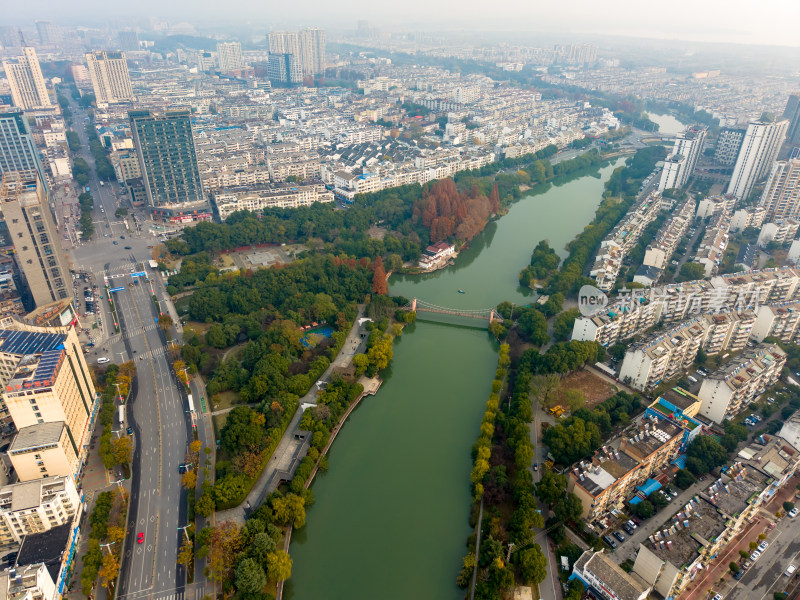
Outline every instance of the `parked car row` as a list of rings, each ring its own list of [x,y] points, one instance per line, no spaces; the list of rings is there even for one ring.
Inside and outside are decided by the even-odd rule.
[[[746,417],[743,422],[748,426],[754,426],[758,424],[762,419],[762,418],[754,413],[753,413]]]

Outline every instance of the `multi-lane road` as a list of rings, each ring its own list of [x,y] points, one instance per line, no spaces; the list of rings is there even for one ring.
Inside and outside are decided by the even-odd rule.
[[[92,273],[99,288],[97,306],[104,325],[104,332],[98,332],[98,344],[88,358],[91,363],[103,356],[115,362],[133,360],[137,369],[136,382],[126,410],[126,422],[134,431],[134,450],[128,523],[119,582],[116,597],[132,600],[181,600],[201,592],[197,589],[185,594],[185,571],[176,561],[186,523],[186,493],[181,486],[179,466],[184,460],[192,434],[185,394],[172,374],[165,336],[157,325],[157,312],[151,296],[155,293],[163,301],[165,290],[153,272],[144,268],[155,240],[128,230],[125,223],[113,216],[119,204],[117,185],[108,183],[101,186],[93,170],[89,184],[94,200],[93,219],[96,231],[92,240],[74,248],[69,253],[73,269]],[[77,131],[84,146],[79,153],[93,168],[94,160],[89,152],[83,117],[85,113],[74,102],[72,106]],[[120,332],[115,334],[105,281],[112,288],[124,288],[112,294],[118,312]],[[147,271],[152,283],[142,279],[134,286],[131,272]],[[142,543],[137,542],[142,533]]]

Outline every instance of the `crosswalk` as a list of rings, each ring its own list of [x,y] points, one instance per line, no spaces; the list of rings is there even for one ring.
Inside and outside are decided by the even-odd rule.
[[[177,592],[165,595],[159,596],[154,596],[153,600],[189,600],[189,598],[185,598],[184,591],[177,591]],[[195,596],[191,595],[192,599]]]
[[[120,333],[115,334],[109,337],[108,340],[109,343],[114,343],[119,341],[124,338],[130,340],[144,333],[155,330],[158,326],[155,322],[147,325],[142,328],[135,331],[129,332],[124,334]]]
[[[164,355],[166,352],[166,348],[162,346],[150,350],[139,355],[140,357],[147,358],[155,358]]]

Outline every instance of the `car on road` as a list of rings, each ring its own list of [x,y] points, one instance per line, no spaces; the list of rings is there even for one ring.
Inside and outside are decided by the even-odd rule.
[[[140,531],[137,537],[137,542],[138,544],[142,544],[144,540],[144,533]]]
[[[113,245],[118,245],[118,241],[115,240],[111,243],[113,243]]]
[[[97,361],[100,364],[110,363],[110,359],[106,357],[99,357]]]
[[[622,542],[626,539],[624,535],[620,532],[618,531],[613,532],[613,534],[614,537],[621,542]]]
[[[626,523],[622,527],[628,535],[633,535],[634,530],[630,525]]]
[[[795,508],[793,508],[788,512],[788,516],[791,518],[794,518],[800,511],[796,506]]]
[[[608,535],[604,535],[602,539],[607,544],[613,549],[617,547],[617,545],[613,538],[612,537]]]
[[[133,249],[129,246],[124,246],[124,249],[126,250],[130,250]]]
[[[794,565],[790,565],[786,570],[783,575],[789,577],[793,575],[796,570],[796,568]]]
[[[124,235],[120,235],[120,239],[123,239],[124,241],[125,237]]]
[[[713,596],[712,600],[722,600],[723,598],[724,597],[720,594],[718,593]]]

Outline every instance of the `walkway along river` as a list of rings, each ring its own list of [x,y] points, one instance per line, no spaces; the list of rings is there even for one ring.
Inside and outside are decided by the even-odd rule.
[[[454,585],[470,530],[468,526],[470,450],[477,434],[496,365],[496,345],[486,330],[429,321],[422,315],[395,344],[394,357],[378,395],[365,399],[351,417],[330,452],[330,472],[318,474],[312,489],[316,499],[303,529],[293,532],[291,552],[294,562],[293,573],[284,590],[284,598],[291,600],[430,599],[462,599],[464,592]],[[455,266],[424,276],[395,276],[390,279],[390,294],[417,297],[441,306],[485,309],[505,300],[527,305],[534,294],[518,286],[517,277],[538,241],[546,237],[561,256],[565,245],[592,219],[602,197],[603,183],[622,159],[524,197],[501,219],[490,224],[459,257]]]

